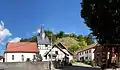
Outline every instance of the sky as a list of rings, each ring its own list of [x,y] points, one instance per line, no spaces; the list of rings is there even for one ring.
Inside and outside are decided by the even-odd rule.
[[[81,18],[80,13],[81,8],[80,4],[81,0],[0,0],[0,21],[1,19],[0,28],[0,50],[3,49],[5,49],[6,42],[8,41],[15,42],[13,41],[18,41],[22,38],[24,38],[32,36],[40,27],[43,23],[45,29],[48,29],[53,31],[54,32],[64,31],[66,33],[73,33],[87,35],[89,32],[90,34],[89,28],[84,24],[84,20]]]

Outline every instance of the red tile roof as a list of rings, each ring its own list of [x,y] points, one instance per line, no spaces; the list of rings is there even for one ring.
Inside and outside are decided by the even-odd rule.
[[[5,53],[8,52],[27,52],[25,53],[30,52],[28,53],[34,52],[38,52],[37,43],[35,42],[18,42],[16,43],[8,43],[7,46]]]

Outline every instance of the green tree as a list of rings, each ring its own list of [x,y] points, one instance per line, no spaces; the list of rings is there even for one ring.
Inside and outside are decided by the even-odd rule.
[[[77,38],[77,35],[75,33],[71,33],[70,36],[71,37]]]
[[[41,55],[42,54],[38,54],[36,55],[37,59],[35,60],[39,61],[42,61],[43,59]]]
[[[56,39],[56,35],[51,31],[49,30],[45,30],[46,37],[47,36],[49,39],[50,41],[52,36],[52,42],[54,43]],[[37,35],[36,34],[31,37],[27,38],[23,38],[19,41],[22,42],[37,42]]]
[[[84,36],[84,40],[86,41],[87,45],[90,45],[94,43],[94,39],[92,35],[90,34],[86,35],[88,36]]]
[[[22,42],[37,42],[37,38],[36,35],[31,36],[33,37],[27,38],[23,38],[19,41]]]
[[[34,35],[30,38],[30,42],[37,42],[37,37],[38,36]]]
[[[68,50],[73,52],[79,50],[80,47],[79,42],[75,38],[72,37],[63,37],[63,38],[60,38],[56,40],[56,42],[55,42],[56,44],[61,43],[67,47]],[[73,50],[75,50],[73,51]],[[73,48],[74,47],[74,48]],[[68,48],[69,48],[69,49]],[[77,49],[76,49],[77,48]]]
[[[64,37],[70,37],[70,34],[64,34]]]
[[[45,30],[46,37],[47,35],[50,40],[51,38],[51,37],[53,34],[53,32],[49,30]]]
[[[52,37],[52,40],[53,44],[56,40],[56,36],[53,32],[49,30],[45,30],[45,32],[46,36],[50,39],[48,40],[51,40]]]
[[[77,39],[79,42],[84,41],[84,39],[83,35],[79,35],[77,38]]]
[[[60,32],[56,34],[57,39],[58,38],[61,38],[65,36],[64,32],[62,31],[60,31]]]
[[[80,49],[86,48],[84,47],[87,47],[87,44],[85,40],[84,40],[80,42],[79,41]]]
[[[68,47],[68,50],[71,52],[75,53],[79,48],[79,46],[75,45],[70,45],[72,46]]]
[[[89,27],[92,32],[93,36],[95,36],[98,42],[98,43],[103,44],[107,44],[105,43],[112,44],[120,44],[120,18],[119,20],[120,16],[120,0],[82,0],[81,7],[82,5],[81,15],[82,19],[83,17],[85,21],[85,24]]]

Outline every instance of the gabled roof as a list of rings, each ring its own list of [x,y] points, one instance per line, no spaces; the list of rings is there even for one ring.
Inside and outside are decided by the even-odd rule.
[[[70,55],[68,54],[62,50],[59,46],[55,45],[53,45],[53,46],[45,55],[45,56],[49,54],[54,47],[58,48],[58,49],[68,56]]]
[[[77,52],[77,53],[90,49],[95,48],[97,44],[92,44],[90,45],[89,45],[83,49],[78,51]]]
[[[15,43],[8,43],[7,45],[7,49],[6,47],[5,53],[9,52],[12,53],[19,53],[17,52],[21,53],[25,53],[23,52],[28,53],[32,53],[33,52],[37,53],[38,52],[37,43],[35,42],[19,42]]]
[[[67,49],[68,48],[61,43],[58,43],[58,46],[63,49]]]
[[[44,39],[41,38],[41,34],[38,34],[37,37],[38,44],[49,44],[50,46],[50,42],[48,38],[49,37],[45,37]]]
[[[69,48],[61,43],[58,43],[58,46],[63,49],[66,49],[70,55],[73,55],[73,53],[72,53],[67,49]]]

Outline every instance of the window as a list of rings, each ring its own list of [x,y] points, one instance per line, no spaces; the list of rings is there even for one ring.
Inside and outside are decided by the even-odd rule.
[[[87,52],[88,54],[88,51]]]
[[[56,52],[54,53],[58,55],[58,51],[54,51]]]
[[[89,56],[90,61],[91,60],[91,56]]]
[[[12,60],[14,60],[14,55],[12,55]]]
[[[45,47],[48,47],[47,43],[46,45],[45,43]]]
[[[22,61],[24,61],[24,55],[21,55]]]
[[[81,61],[81,58],[80,59]]]
[[[47,56],[45,56],[45,59],[47,59]]]
[[[91,50],[89,50],[89,53],[91,53]]]
[[[33,59],[35,59],[35,55],[33,55]]]
[[[85,57],[85,59],[88,59],[88,57]]]

